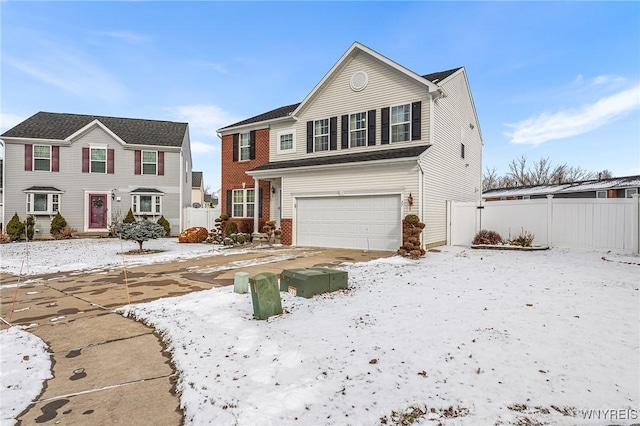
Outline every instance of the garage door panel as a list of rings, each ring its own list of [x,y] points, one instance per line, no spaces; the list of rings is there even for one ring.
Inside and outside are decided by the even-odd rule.
[[[360,196],[299,198],[297,202],[298,207],[296,222],[297,244],[303,246],[316,246],[361,249],[384,250],[395,250],[400,246],[401,240],[400,195],[385,195],[383,196]]]

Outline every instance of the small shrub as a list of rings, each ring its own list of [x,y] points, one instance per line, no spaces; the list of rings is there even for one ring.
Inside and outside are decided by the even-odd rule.
[[[193,227],[185,230],[178,235],[178,243],[201,243],[208,239],[209,234],[207,229],[203,227]]]
[[[33,240],[35,229],[35,217],[32,215],[28,215],[25,220],[25,225],[26,237],[28,241],[29,241]]]
[[[147,241],[150,239],[155,239],[163,237],[165,234],[164,228],[159,224],[149,221],[144,220],[136,223],[124,223],[116,225],[116,232],[119,237],[124,240],[129,240],[136,241],[139,245],[139,250],[142,251],[143,242]]]
[[[131,208],[130,208],[127,214],[123,220],[122,222],[126,224],[132,224],[136,222],[136,220]]]
[[[247,241],[245,235],[246,234],[238,234],[236,237],[236,242],[239,244],[243,244]]]
[[[61,230],[67,226],[67,222],[65,218],[62,216],[60,212],[57,212],[57,213],[52,220],[50,227],[50,234],[56,238],[56,236]]]
[[[403,232],[403,245],[397,250],[397,254],[401,256],[406,256],[413,259],[417,259],[424,255],[426,252],[421,246],[420,235],[423,231],[425,224],[421,222],[418,216],[413,214],[410,214],[405,216],[402,222]]]
[[[531,247],[534,239],[534,235],[533,235],[529,232],[523,229],[520,235],[510,240],[509,239],[509,244],[514,245],[525,247]]]
[[[13,216],[11,220],[7,223],[6,232],[9,236],[11,241],[15,241],[23,237],[24,231],[24,223],[20,221],[17,211]]]
[[[165,219],[163,215],[158,219],[157,223],[162,226],[165,230],[165,235],[168,236],[170,235],[171,227],[170,223]]]
[[[145,212],[142,216],[142,220],[148,220],[148,216]]]
[[[485,230],[480,230],[475,236],[472,242],[473,245],[478,245],[482,244],[491,245],[495,245],[502,244],[503,240],[501,236],[497,232],[493,231]]]
[[[9,235],[3,231],[0,231],[0,244],[5,244],[11,242],[11,239]]]
[[[232,234],[237,234],[238,232],[238,227],[237,223],[231,221],[227,221],[225,225],[224,232],[225,237],[229,237]]]
[[[67,226],[65,226],[57,232],[54,236],[55,239],[71,239],[73,235],[73,233],[77,232],[77,230],[71,227]]]
[[[276,222],[274,221],[266,221],[262,229],[262,232],[266,234],[267,238],[267,241],[270,245],[276,242],[276,238],[281,234],[280,230],[276,229]]]

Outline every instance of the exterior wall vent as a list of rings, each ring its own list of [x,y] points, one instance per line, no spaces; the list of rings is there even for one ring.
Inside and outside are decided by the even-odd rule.
[[[366,72],[362,71],[356,71],[352,76],[350,82],[350,86],[352,90],[358,92],[363,90],[367,86],[368,82],[368,76]]]

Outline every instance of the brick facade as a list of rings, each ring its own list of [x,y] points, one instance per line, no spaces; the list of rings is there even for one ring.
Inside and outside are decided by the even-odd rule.
[[[292,245],[292,218],[282,218],[281,221],[281,244],[286,245]]]
[[[254,179],[246,174],[246,172],[259,166],[269,162],[269,129],[261,129],[255,131],[255,159],[243,161],[233,161],[233,134],[222,136],[221,159],[221,169],[222,179],[220,199],[221,212],[225,213],[231,211],[227,204],[227,191],[235,189],[242,189],[244,184],[244,188],[254,188]],[[259,227],[261,228],[264,222],[269,219],[270,209],[270,185],[268,181],[259,181],[259,187],[262,191],[262,214],[259,220]],[[231,217],[230,220],[236,222],[240,231],[249,233],[254,232],[254,223],[253,218],[237,218]],[[259,191],[256,194],[256,209],[258,204]]]

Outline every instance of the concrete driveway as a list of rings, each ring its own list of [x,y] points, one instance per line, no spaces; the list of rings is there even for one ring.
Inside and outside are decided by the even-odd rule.
[[[52,357],[53,378],[46,382],[43,393],[18,418],[18,425],[48,424],[79,425],[182,425],[183,419],[178,396],[175,392],[176,372],[161,340],[151,328],[112,311],[129,303],[138,303],[233,284],[235,272],[246,271],[251,276],[261,272],[279,273],[284,269],[318,266],[336,267],[345,262],[360,262],[393,255],[389,252],[365,252],[353,250],[279,247],[264,249],[259,252],[203,258],[185,261],[135,267],[125,270],[84,273],[64,273],[28,277],[28,284],[19,287],[12,321],[13,325],[33,325],[29,330],[48,344]],[[8,320],[15,291],[14,287],[1,290],[0,316]],[[3,285],[18,282],[17,277],[3,275],[0,280]]]

